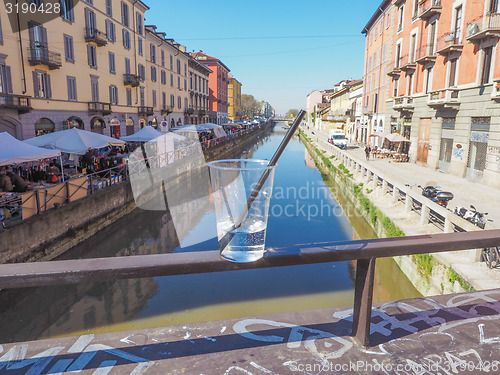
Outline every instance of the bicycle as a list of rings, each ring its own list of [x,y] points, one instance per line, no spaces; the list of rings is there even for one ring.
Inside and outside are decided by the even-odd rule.
[[[491,247],[489,248],[484,248],[482,251],[482,260],[486,262],[487,266],[491,269],[495,268],[500,265],[500,251],[499,247]]]

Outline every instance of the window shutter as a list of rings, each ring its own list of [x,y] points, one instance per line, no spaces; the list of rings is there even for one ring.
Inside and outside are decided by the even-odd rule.
[[[72,94],[73,90],[72,92],[72,82],[70,77],[67,77],[67,82],[68,96],[68,100],[72,100],[73,99]]]
[[[10,94],[14,93],[13,92],[12,83],[11,70],[10,66],[5,66],[5,70],[6,86],[6,92]]]
[[[38,83],[37,74],[36,72],[32,72],[33,77],[34,91],[34,97],[37,98],[39,97],[39,87]]]
[[[87,46],[88,62],[89,66],[92,66],[92,55],[91,46],[90,44],[88,45]]]
[[[42,37],[43,46],[46,47],[48,46],[47,29],[45,27],[41,26],[40,26]]]
[[[46,86],[46,91],[47,89],[46,96],[48,98],[52,98],[51,85],[51,81],[50,76],[49,74],[45,74]]]

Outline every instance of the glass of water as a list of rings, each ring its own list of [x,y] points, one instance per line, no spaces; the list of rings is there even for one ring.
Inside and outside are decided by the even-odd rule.
[[[214,199],[217,225],[217,232],[221,254],[223,258],[229,261],[242,263],[255,261],[263,257],[265,249],[265,240],[269,207],[274,177],[274,166],[268,166],[268,160],[242,159],[232,159],[209,162],[211,184]],[[267,178],[258,192],[254,191],[263,174],[267,174]],[[253,192],[252,203],[250,208],[248,202]]]

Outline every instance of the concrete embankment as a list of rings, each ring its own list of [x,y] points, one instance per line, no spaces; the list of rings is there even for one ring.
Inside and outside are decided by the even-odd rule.
[[[330,176],[340,187],[365,219],[373,228],[379,237],[388,237],[432,233],[437,233],[438,229],[431,223],[423,223],[420,216],[408,209],[408,204],[399,202],[399,190],[393,187],[393,194],[388,194],[389,187],[387,181],[379,184],[367,171],[353,167],[349,168],[327,147],[320,146],[310,138],[301,137],[321,172]],[[495,270],[488,270],[484,263],[474,262],[478,251],[472,251],[445,253],[435,256],[424,254],[394,258],[402,271],[422,295],[431,295],[485,289],[498,288],[500,283],[494,274]]]
[[[5,230],[0,233],[0,263],[7,263],[50,260],[64,253],[77,244],[89,238],[102,229],[108,226],[137,208],[129,181],[97,191],[91,195],[72,203],[45,211]],[[236,139],[215,146],[205,152],[206,161],[219,159],[236,157],[253,144],[271,127],[272,123],[268,121],[264,126]]]

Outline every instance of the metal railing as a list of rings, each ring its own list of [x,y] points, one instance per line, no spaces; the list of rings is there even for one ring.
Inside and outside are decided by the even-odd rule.
[[[478,20],[473,22],[468,23],[466,28],[467,32],[466,38],[471,41],[483,39],[485,37],[486,37],[488,32],[494,32],[498,35],[500,32],[500,13],[496,12],[489,12],[484,15]]]
[[[421,46],[417,51],[416,61],[425,57],[431,57],[436,56],[436,44],[434,42]]]
[[[127,73],[128,74],[124,74],[124,85],[129,86],[136,87],[140,85],[140,78],[138,75]]]
[[[43,44],[36,43],[31,45],[28,49],[28,62],[32,65],[37,65],[42,64],[47,66],[52,69],[60,68],[62,65],[61,54],[49,50],[47,46]]]
[[[27,112],[32,109],[31,104],[31,97],[27,96],[10,94],[0,93],[0,107],[7,108],[16,109],[19,111],[23,111]]]
[[[421,4],[420,9],[419,17],[423,19],[426,19],[432,17],[432,16],[440,11],[442,7],[441,4],[441,0],[427,0]]]
[[[458,48],[463,47],[462,40],[462,31],[459,29],[455,29],[442,35],[437,39],[436,48],[437,53],[445,53],[454,51],[452,47],[456,46],[458,51]]]
[[[96,102],[88,102],[88,110],[90,114],[101,114],[105,115],[113,113],[112,112],[111,105],[110,103]]]
[[[143,106],[139,106],[138,109],[138,115],[141,116],[153,116],[154,114],[154,108],[152,107]]]
[[[98,46],[102,46],[106,45],[108,41],[107,38],[106,34],[98,30],[94,27],[86,27],[85,30],[85,41],[88,42],[93,42],[97,44]]]

